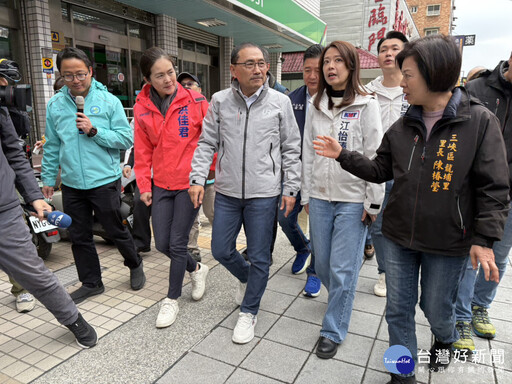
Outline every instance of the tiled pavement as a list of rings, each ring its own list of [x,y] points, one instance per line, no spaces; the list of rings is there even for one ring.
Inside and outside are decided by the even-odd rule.
[[[236,282],[209,254],[209,223],[203,218],[199,244],[202,249],[203,261],[211,267],[205,298],[198,302],[191,301],[188,275],[185,281],[176,324],[166,329],[156,329],[154,325],[159,303],[167,291],[169,261],[155,250],[144,255],[144,264],[148,280],[144,289],[136,292],[130,290],[127,271],[116,249],[98,240],[106,293],[79,304],[80,311],[95,327],[101,337],[98,345],[90,350],[79,350],[67,329],[59,325],[41,304],[28,314],[17,314],[7,278],[3,272],[0,277],[0,383],[159,383],[230,383],[386,383],[388,379],[382,360],[388,338],[384,315],[385,299],[373,296],[372,289],[377,277],[375,260],[366,261],[361,269],[349,333],[334,359],[325,361],[317,358],[313,352],[326,306],[327,294],[324,288],[318,298],[306,299],[301,294],[305,281],[305,275],[295,276],[290,273],[293,250],[281,232],[278,237],[270,279],[259,312],[255,339],[247,345],[235,345],[230,340],[238,312],[233,300]],[[498,337],[492,341],[476,338],[477,349],[482,349],[485,361],[478,363],[452,364],[453,372],[430,374],[423,364],[419,367],[417,376],[421,383],[512,383],[512,333],[507,329],[512,320],[512,273],[509,268],[490,312],[498,331]],[[77,287],[69,243],[62,242],[56,245],[46,263],[73,290]],[[432,341],[428,324],[418,307],[416,318],[419,348],[429,349]],[[504,353],[503,361],[490,362],[492,349],[494,354]]]

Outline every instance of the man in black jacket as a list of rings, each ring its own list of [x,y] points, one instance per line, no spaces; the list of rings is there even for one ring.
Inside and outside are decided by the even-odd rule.
[[[459,288],[456,309],[457,328],[461,338],[452,345],[457,349],[474,350],[475,346],[471,334],[471,326],[477,336],[490,339],[494,338],[496,334],[496,329],[489,319],[487,311],[491,304],[497,292],[498,284],[492,280],[486,281],[483,273],[473,269],[469,262]],[[501,61],[493,71],[488,70],[480,77],[467,83],[467,88],[470,94],[480,99],[488,109],[496,115],[499,119],[505,143],[510,174],[512,178],[512,52],[508,61]],[[508,261],[508,254],[512,247],[512,215],[509,214],[501,241],[494,243],[493,248],[496,264],[499,270],[499,280],[502,281]]]

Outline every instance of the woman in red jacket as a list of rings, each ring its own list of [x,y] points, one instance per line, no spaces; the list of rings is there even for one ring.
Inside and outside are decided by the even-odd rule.
[[[139,94],[134,107],[135,131],[135,160],[134,169],[142,200],[147,206],[152,205],[152,221],[156,248],[171,259],[168,295],[161,303],[156,323],[157,328],[169,327],[175,320],[179,310],[177,300],[180,296],[185,270],[190,273],[192,288],[192,299],[197,300],[201,299],[204,293],[208,267],[195,261],[186,253],[190,229],[197,214],[188,195],[189,179],[192,158],[201,132],[202,121],[208,109],[208,104],[204,96],[194,91],[183,88],[176,80],[176,70],[172,58],[159,48],[153,47],[143,53],[140,63],[141,71],[147,83]],[[153,186],[150,182],[153,170]]]

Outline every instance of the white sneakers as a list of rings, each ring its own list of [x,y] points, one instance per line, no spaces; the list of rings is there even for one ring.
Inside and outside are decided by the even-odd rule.
[[[166,298],[162,300],[156,322],[156,328],[164,328],[169,326],[173,324],[176,319],[179,309],[177,300],[171,299],[166,297]]]
[[[254,329],[257,322],[257,316],[249,313],[240,312],[238,320],[233,332],[232,341],[238,344],[244,344],[250,342],[254,337]]]
[[[179,312],[179,308],[177,300],[166,298],[164,298],[161,303],[159,312],[156,321],[156,328],[166,328],[174,323]],[[194,301],[200,300],[204,296],[206,285],[206,278],[209,271],[209,267],[202,263],[198,263],[200,266],[199,270],[190,273],[192,290],[191,294]]]
[[[201,263],[198,263],[200,266],[199,270],[190,273],[191,282],[192,290],[192,296],[193,300],[200,300],[203,296],[205,291],[206,283],[206,278],[209,271],[209,267]]]
[[[387,291],[385,279],[385,273],[381,273],[380,275],[379,273],[379,279],[377,283],[375,284],[374,289],[374,294],[377,296],[382,297],[386,297]]]
[[[16,308],[19,313],[25,313],[29,312],[34,309],[36,302],[34,296],[27,292],[21,294],[16,297]]]

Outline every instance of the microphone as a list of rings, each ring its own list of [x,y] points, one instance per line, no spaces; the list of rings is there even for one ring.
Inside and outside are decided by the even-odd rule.
[[[51,211],[53,212],[44,211],[44,215],[48,222],[60,228],[67,228],[72,224],[72,220],[70,216],[62,212],[58,211]]]
[[[83,96],[77,96],[76,98],[77,112],[82,113],[84,112],[84,107],[85,101]],[[79,128],[78,127],[79,133],[80,134],[84,134],[84,131]]]

